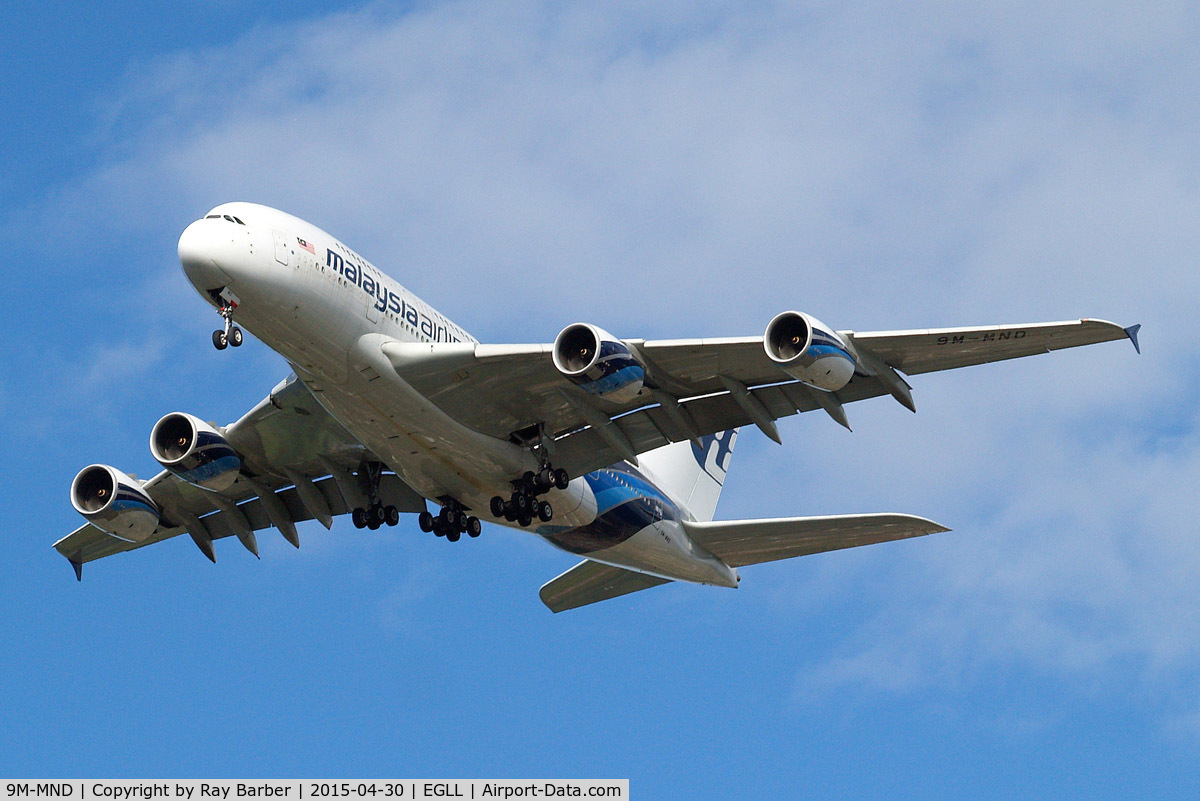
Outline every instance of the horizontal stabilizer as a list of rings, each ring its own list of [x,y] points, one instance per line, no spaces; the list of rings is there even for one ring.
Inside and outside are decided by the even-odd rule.
[[[877,514],[707,522],[683,522],[684,529],[694,542],[709,551],[732,567],[737,567],[948,531],[946,527],[924,518],[908,515],[883,513]]]
[[[538,594],[552,612],[558,612],[579,607],[667,583],[665,579],[603,564],[589,560],[585,560],[543,586]]]

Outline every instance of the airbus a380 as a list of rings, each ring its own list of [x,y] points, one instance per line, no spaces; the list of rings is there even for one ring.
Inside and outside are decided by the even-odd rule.
[[[490,345],[479,341],[336,239],[309,223],[270,207],[241,202],[220,205],[182,231],[177,252],[189,282],[224,318],[212,341],[219,350],[243,343],[243,327],[285,358],[294,372],[242,418],[224,428],[182,411],[163,416],[150,432],[150,451],[165,470],[145,483],[102,463],[83,468],[71,483],[70,501],[87,523],[54,545],[81,577],[83,563],[185,534],[215,563],[214,541],[232,535],[257,556],[256,531],[273,526],[298,548],[297,522],[316,519],[329,529],[335,516],[348,513],[359,528],[398,524],[402,513],[416,513],[419,527],[451,541],[480,535],[482,521],[523,528],[583,560],[541,588],[541,600],[556,613],[676,580],[736,588],[741,566],[949,530],[929,520],[899,513],[714,522],[714,514],[739,427],[752,424],[778,443],[778,418],[819,409],[848,429],[844,404],[887,394],[915,412],[908,376],[1126,338],[1137,347],[1137,329],[1094,319],[1006,326],[877,332],[836,331],[807,313],[786,310],[769,321],[761,337],[656,341],[620,339],[592,323],[569,324],[550,344]]]

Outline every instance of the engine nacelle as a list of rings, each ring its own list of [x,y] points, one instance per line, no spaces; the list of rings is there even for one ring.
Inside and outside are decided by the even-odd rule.
[[[788,311],[778,315],[768,324],[764,336],[764,345],[767,355],[787,374],[804,383],[822,390],[835,391],[844,387],[852,379],[855,368],[855,360],[846,344],[836,332],[812,316],[801,312]]]
[[[89,523],[114,536],[130,542],[139,542],[150,536],[158,525],[161,511],[144,491],[139,482],[122,472],[106,465],[94,464],[81,470],[72,482],[70,494],[72,505]]]
[[[242,459],[221,434],[211,425],[189,414],[176,412],[164,416],[153,428],[150,439],[150,448],[154,457],[162,466],[185,482],[212,491],[221,491],[231,486],[238,477],[242,464]]]
[[[590,324],[576,323],[566,327],[556,337],[553,347],[553,361],[557,369],[574,383],[589,393],[616,403],[623,403],[633,399],[641,390],[645,375],[644,367],[625,344],[606,331]]]

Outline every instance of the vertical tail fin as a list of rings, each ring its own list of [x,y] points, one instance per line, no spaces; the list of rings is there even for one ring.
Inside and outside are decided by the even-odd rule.
[[[738,430],[732,429],[701,438],[699,447],[689,441],[674,443],[639,455],[639,464],[663,491],[682,507],[688,509],[697,521],[707,522],[712,520],[727,472]]]

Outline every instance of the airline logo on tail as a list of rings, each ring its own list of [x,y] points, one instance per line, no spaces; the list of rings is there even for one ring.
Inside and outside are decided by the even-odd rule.
[[[718,484],[722,484],[728,471],[729,463],[737,436],[737,429],[730,429],[716,434],[702,437],[700,447],[693,443],[692,448],[693,455],[702,470],[715,480]]]

